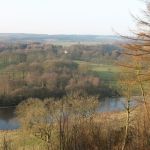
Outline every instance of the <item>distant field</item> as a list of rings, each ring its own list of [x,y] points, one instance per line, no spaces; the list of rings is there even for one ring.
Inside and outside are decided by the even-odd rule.
[[[99,74],[102,79],[107,80],[111,80],[112,78],[112,81],[114,77],[115,79],[119,72],[119,67],[115,66],[116,65],[112,65],[98,64],[89,62],[81,61],[74,61],[77,63],[81,65],[87,65],[89,69],[90,70],[94,72]]]
[[[0,71],[6,67],[4,64],[0,62]]]
[[[112,35],[80,35],[74,34],[68,35],[62,34],[56,35],[40,34],[32,34],[16,33],[0,33],[0,41],[11,41],[24,42],[28,41],[45,42],[63,43],[78,42],[96,42],[94,43],[103,42],[107,43],[110,42],[114,42],[123,40],[118,36]]]
[[[115,66],[116,65],[112,65],[98,64],[89,62],[79,61],[74,61],[77,63],[81,65],[81,64],[89,67],[87,68],[95,74],[100,76],[102,84],[105,85],[106,85],[113,88],[117,88],[118,84],[116,83],[118,83],[119,67]]]
[[[88,41],[90,42],[86,41],[79,42],[67,41],[49,41],[48,43],[55,45],[57,45],[68,46],[81,44],[82,45],[96,45],[109,44],[113,44],[113,41]]]

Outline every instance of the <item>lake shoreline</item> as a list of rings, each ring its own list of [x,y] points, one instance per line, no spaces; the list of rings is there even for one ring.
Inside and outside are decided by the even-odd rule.
[[[7,131],[11,130],[15,130],[19,128],[19,124],[17,120],[16,121],[16,117],[15,110],[17,106],[13,106],[9,107],[10,106],[6,107],[0,107],[0,131],[2,130],[3,132],[3,130]],[[119,97],[121,98],[109,98],[101,99],[100,103],[97,109],[96,108],[96,112],[103,113],[111,113],[123,111],[125,110],[125,98],[123,97]]]

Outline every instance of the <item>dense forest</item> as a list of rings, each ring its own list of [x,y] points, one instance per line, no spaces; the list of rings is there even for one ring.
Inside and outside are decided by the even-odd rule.
[[[111,88],[102,79],[100,74],[92,69],[89,64],[97,64],[110,65],[114,64],[117,59],[119,59],[120,53],[122,49],[118,46],[109,44],[99,45],[77,45],[65,46],[53,45],[45,43],[32,42],[27,44],[23,43],[0,43],[0,102],[1,106],[14,105],[18,104],[22,101],[28,98],[39,98],[41,99],[53,97],[54,98],[60,98],[66,95],[74,94],[94,96],[102,97],[111,96],[115,96],[119,95],[119,90]],[[111,72],[111,68],[107,71]],[[110,81],[114,79],[110,77]]]

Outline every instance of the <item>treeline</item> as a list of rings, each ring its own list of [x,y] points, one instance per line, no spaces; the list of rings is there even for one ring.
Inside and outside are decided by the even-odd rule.
[[[68,94],[76,93],[80,95],[93,95],[104,96],[108,96],[112,94],[116,94],[114,90],[114,92],[111,91],[113,90],[108,88],[110,87],[104,87],[101,85],[101,81],[100,77],[95,75],[84,69],[84,71],[80,70],[81,65],[80,67],[79,65],[71,61],[57,60],[54,61],[48,60],[42,62],[22,63],[17,64],[6,67],[0,75],[1,76],[0,81],[0,104],[3,105],[15,105],[24,100],[30,97],[36,98],[40,98],[42,99],[50,97],[56,98],[60,98]]]
[[[118,59],[120,55],[120,53],[119,52],[123,49],[117,45],[110,44],[92,45],[84,45],[80,44],[68,46],[54,45],[46,43],[45,43],[32,42],[27,44],[25,43],[0,43],[0,47],[1,57],[8,57],[7,54],[7,52],[12,52],[12,55],[16,55],[14,53],[19,52],[25,57],[28,53],[32,53],[34,54],[36,58],[41,57],[51,56],[51,58],[60,58],[74,60],[88,61],[93,62],[107,64],[111,64],[113,61]],[[36,51],[36,55],[35,53]]]
[[[83,73],[79,72],[77,64],[73,62],[57,60],[58,61],[47,61],[49,60],[41,62],[24,63],[20,63],[17,65],[12,65],[8,67],[1,73],[0,84],[0,102],[2,105],[9,104],[17,104],[21,101],[31,97],[41,98],[41,99],[50,97],[59,98],[67,94],[68,93],[73,93],[78,92],[79,94],[88,93],[89,95],[93,95],[98,94],[100,86],[100,78],[86,73]]]
[[[111,45],[95,46],[76,45],[67,47],[38,43],[34,43],[26,44],[19,43],[15,44],[1,45],[0,60],[0,105],[15,105],[28,98],[38,98],[42,99],[51,97],[56,98],[60,98],[66,95],[74,93],[78,93],[78,95],[97,95],[101,97],[116,95],[118,93],[113,89],[109,88],[109,86],[102,84],[102,80],[99,75],[89,70],[87,65],[83,64],[79,64],[75,63],[75,60],[79,60],[94,61],[93,57],[99,59],[98,54],[103,58],[108,52],[113,61],[113,49],[118,48],[109,46]]]

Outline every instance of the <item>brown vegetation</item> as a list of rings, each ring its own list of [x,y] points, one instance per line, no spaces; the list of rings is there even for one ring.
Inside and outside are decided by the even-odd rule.
[[[1,142],[3,146],[9,144],[11,145],[11,150],[20,150],[24,149],[31,150],[31,149],[42,150],[80,150],[121,150],[124,139],[124,134],[126,118],[126,112],[121,112],[99,113],[94,112],[96,102],[94,105],[88,102],[84,102],[85,106],[84,111],[80,105],[82,100],[77,99],[72,101],[73,104],[76,103],[76,107],[74,107],[69,103],[70,110],[67,108],[68,104],[64,101],[63,107],[60,101],[45,100],[44,102],[37,100],[32,99],[25,102],[21,104],[18,108],[18,113],[17,113],[23,127],[19,130],[11,132],[5,132],[0,134],[2,138]],[[128,137],[125,146],[124,150],[146,150],[150,149],[150,144],[149,140],[150,134],[150,129],[147,118],[143,116],[145,116],[145,112],[143,112],[143,105],[136,108],[132,114],[131,117],[132,122],[131,123],[128,130]],[[48,117],[52,117],[51,121],[49,121]],[[5,141],[2,135],[5,135]],[[30,107],[27,109],[28,105]],[[51,116],[47,115],[51,114]]]

